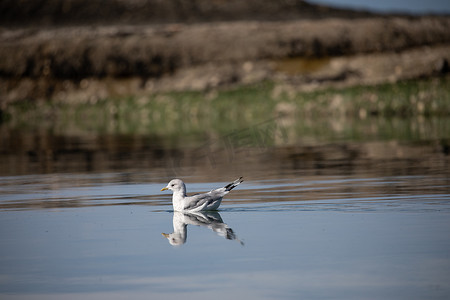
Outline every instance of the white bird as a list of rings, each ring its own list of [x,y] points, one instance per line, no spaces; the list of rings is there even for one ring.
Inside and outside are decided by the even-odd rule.
[[[229,184],[224,187],[212,190],[206,193],[189,196],[186,195],[186,187],[184,183],[181,179],[174,179],[169,182],[167,186],[161,189],[161,191],[172,190],[173,192],[172,200],[174,211],[192,211],[190,212],[200,211],[217,210],[221,203],[223,197],[243,181],[242,176],[240,178]]]

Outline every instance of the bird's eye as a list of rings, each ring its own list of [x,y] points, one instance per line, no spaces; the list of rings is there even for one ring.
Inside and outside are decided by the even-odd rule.
[[[175,184],[171,184],[172,188],[174,185]]]

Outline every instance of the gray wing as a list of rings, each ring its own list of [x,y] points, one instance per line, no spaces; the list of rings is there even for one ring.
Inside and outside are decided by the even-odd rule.
[[[218,188],[220,189],[213,190],[207,193],[194,195],[189,197],[185,198],[186,203],[185,205],[185,209],[188,210],[194,209],[198,207],[204,206],[208,206],[217,201],[222,199],[224,195],[225,195],[229,192],[224,189],[226,188]]]

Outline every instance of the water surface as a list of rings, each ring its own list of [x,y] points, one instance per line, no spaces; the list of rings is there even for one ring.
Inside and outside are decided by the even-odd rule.
[[[405,130],[406,137],[326,138],[306,139],[291,127],[280,127],[262,125],[247,127],[228,135],[206,134],[187,143],[152,135],[66,135],[47,132],[9,131],[4,135],[1,159],[0,198],[0,299],[191,299],[206,298],[231,299],[447,299],[450,295],[450,189],[448,137],[444,131],[435,131],[432,123],[423,123],[420,136]],[[170,193],[160,191],[173,176],[183,178],[192,194],[222,186],[240,176],[246,180],[227,196],[217,213],[183,215],[172,211]]]

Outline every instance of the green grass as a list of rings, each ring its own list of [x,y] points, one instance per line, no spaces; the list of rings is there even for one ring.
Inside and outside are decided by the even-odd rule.
[[[348,137],[357,140],[372,135],[376,137],[391,138],[400,133],[406,137],[416,137],[422,135],[423,128],[416,124],[418,119],[422,118],[435,120],[431,129],[439,131],[437,135],[446,137],[450,131],[448,127],[450,116],[450,78],[419,80],[373,86],[359,86],[342,89],[327,89],[310,92],[299,92],[291,87],[268,82],[226,90],[203,92],[174,92],[116,99],[104,99],[92,104],[85,103],[71,104],[55,101],[37,104],[29,102],[8,105],[2,112],[3,126],[11,128],[35,129],[42,128],[66,134],[115,134],[164,136],[174,143],[183,135],[186,142],[225,135],[243,128],[251,128],[257,124],[275,124],[284,128],[281,136],[304,138],[310,136],[332,138]]]

